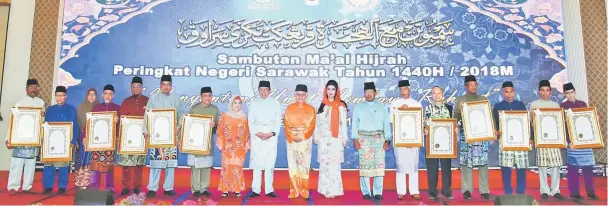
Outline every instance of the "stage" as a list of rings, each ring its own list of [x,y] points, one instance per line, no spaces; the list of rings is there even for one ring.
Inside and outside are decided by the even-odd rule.
[[[426,171],[421,170],[420,179],[420,185],[422,200],[417,202],[408,196],[403,200],[397,200],[397,195],[395,189],[395,171],[387,171],[384,181],[384,200],[363,200],[359,187],[358,171],[342,171],[345,195],[334,199],[327,199],[316,192],[317,185],[318,171],[311,172],[310,186],[311,196],[310,200],[298,199],[288,199],[288,174],[286,170],[279,170],[275,172],[275,179],[274,186],[279,198],[271,198],[263,196],[254,198],[247,198],[252,178],[252,170],[245,170],[245,176],[248,189],[241,198],[231,197],[223,198],[217,188],[220,170],[215,168],[212,172],[211,190],[213,194],[209,199],[219,205],[375,205],[413,205],[490,205],[494,202],[482,200],[478,191],[473,191],[473,200],[464,200],[460,191],[460,170],[453,170],[453,200],[449,200],[440,196],[440,201],[429,200],[426,191],[428,187],[426,175]],[[56,196],[57,188],[54,188],[52,195],[42,195],[42,172],[36,172],[33,188],[37,194],[30,194],[18,193],[14,196],[10,196],[6,188],[8,176],[8,171],[1,171],[0,176],[0,184],[2,188],[0,194],[1,204],[22,205],[40,204],[45,205],[67,205],[72,204],[76,191],[73,181],[73,174],[70,174],[70,182],[66,194]],[[566,200],[562,202],[552,198],[546,201],[540,201],[539,180],[538,175],[533,171],[528,171],[527,178],[527,188],[526,193],[533,196],[543,205],[607,205],[607,177],[596,176],[594,180],[597,195],[602,199],[598,201],[585,200],[581,201]],[[146,202],[158,203],[162,202],[176,205],[192,203],[188,200],[197,200],[190,191],[190,172],[188,168],[177,168],[175,178],[175,190],[178,196],[170,197],[162,194],[162,178],[160,184],[160,188],[155,198],[147,198]],[[492,197],[503,194],[500,170],[490,170],[490,185]],[[116,204],[126,197],[119,194],[122,189],[121,168],[116,168],[115,173]],[[566,180],[562,177],[561,184],[561,192],[564,196],[569,197]],[[145,187],[148,181],[148,171],[147,167],[144,171],[144,183],[143,192],[148,191]],[[476,180],[473,185],[477,188],[478,184]],[[516,179],[513,175],[513,186]],[[581,189],[584,195],[584,184]]]

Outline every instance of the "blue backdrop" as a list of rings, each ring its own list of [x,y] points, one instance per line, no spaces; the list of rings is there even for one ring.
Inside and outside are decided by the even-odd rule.
[[[463,76],[470,74],[478,76],[480,94],[487,95],[493,103],[501,101],[500,86],[503,81],[513,81],[517,89],[517,99],[528,103],[538,98],[537,85],[540,79],[549,79],[555,88],[553,100],[562,99],[561,86],[566,80],[563,28],[560,1],[496,0],[491,1],[449,0],[337,0],[333,1],[287,0],[97,0],[65,0],[58,85],[69,86],[69,105],[78,106],[89,88],[102,89],[104,84],[113,84],[116,88],[116,104],[130,95],[130,82],[133,75],[143,76],[146,96],[157,90],[160,76],[164,73],[173,75],[174,92],[182,96],[184,113],[197,102],[201,86],[211,86],[216,97],[213,102],[224,112],[230,96],[254,97],[259,79],[270,80],[275,90],[271,96],[282,102],[283,109],[291,102],[296,84],[305,83],[310,87],[310,104],[318,108],[325,82],[330,79],[337,79],[344,92],[343,97],[350,107],[363,99],[363,82],[374,81],[379,89],[379,98],[386,103],[399,95],[397,82],[402,79],[410,79],[413,98],[420,100],[426,106],[430,97],[430,89],[436,85],[442,86],[449,101],[464,93]],[[358,168],[358,156],[350,141],[346,149],[344,168]],[[285,139],[281,133],[276,167],[287,168]],[[376,60],[375,55],[387,57],[390,61],[375,65],[356,58],[366,54]],[[490,166],[497,166],[498,144],[492,143],[490,151]],[[388,168],[395,168],[392,148],[385,159]],[[313,147],[313,168],[318,168],[316,147]],[[186,154],[179,154],[179,165],[186,165]],[[425,168],[424,149],[421,148],[420,167]],[[320,71],[327,70],[328,75],[315,77],[313,70]],[[327,56],[329,61],[316,60],[314,55]],[[270,56],[278,59],[256,60],[256,57]],[[220,159],[216,154],[214,164],[219,167]],[[284,70],[276,76],[270,71]]]

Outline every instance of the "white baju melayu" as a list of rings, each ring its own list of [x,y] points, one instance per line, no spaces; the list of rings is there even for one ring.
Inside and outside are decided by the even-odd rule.
[[[409,191],[411,195],[419,194],[418,172],[419,156],[419,149],[421,148],[416,147],[412,148],[402,147],[395,147],[394,150],[397,168],[396,180],[397,190],[398,195],[404,195],[407,193],[406,186],[406,174],[409,174]],[[394,115],[396,110],[400,107],[405,104],[409,107],[422,107],[421,103],[411,98],[407,99],[400,98],[395,100],[391,104],[391,123],[393,123]]]
[[[252,191],[258,194],[261,192],[261,180],[262,170],[265,170],[265,195],[274,192],[273,185],[273,176],[277,153],[278,136],[281,128],[282,117],[280,103],[275,99],[269,97],[265,99],[259,97],[250,104],[248,118],[251,137],[250,168],[254,170],[253,174]],[[275,135],[266,140],[261,139],[255,134],[259,132],[266,133],[275,133]]]
[[[39,151],[39,147],[27,147],[15,146],[13,149],[10,168],[7,189],[19,191],[22,173],[23,171],[23,179],[22,190],[31,190],[35,173],[36,157]],[[41,99],[37,97],[32,98],[27,96],[17,102],[15,106],[18,107],[38,107],[45,108],[45,102]],[[9,133],[11,131],[7,131],[6,141],[8,141]]]

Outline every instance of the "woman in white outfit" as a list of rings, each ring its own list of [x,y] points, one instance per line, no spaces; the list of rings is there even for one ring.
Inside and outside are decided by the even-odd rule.
[[[336,81],[332,80],[327,82],[325,89],[322,102],[318,110],[316,127],[314,135],[314,141],[318,146],[318,162],[320,165],[320,170],[318,186],[318,192],[328,198],[333,198],[344,194],[341,173],[341,165],[344,161],[344,149],[347,139],[347,106],[345,102],[341,100],[339,87]]]

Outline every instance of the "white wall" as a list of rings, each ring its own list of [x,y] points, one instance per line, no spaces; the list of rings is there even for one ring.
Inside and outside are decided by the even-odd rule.
[[[586,67],[585,60],[581,18],[580,5],[579,0],[562,0],[562,9],[564,17],[564,27],[567,69],[568,81],[573,83],[577,92],[577,99],[588,102],[588,93],[586,73]]]
[[[7,130],[10,114],[10,108],[20,99],[25,96],[25,84],[28,77],[29,71],[30,56],[35,8],[35,0],[13,0],[10,9],[7,38],[6,50],[2,88],[1,111],[4,121],[0,121],[0,139],[4,139],[4,134],[7,134]],[[8,170],[10,163],[11,151],[7,149],[3,142],[0,147],[0,170]]]

